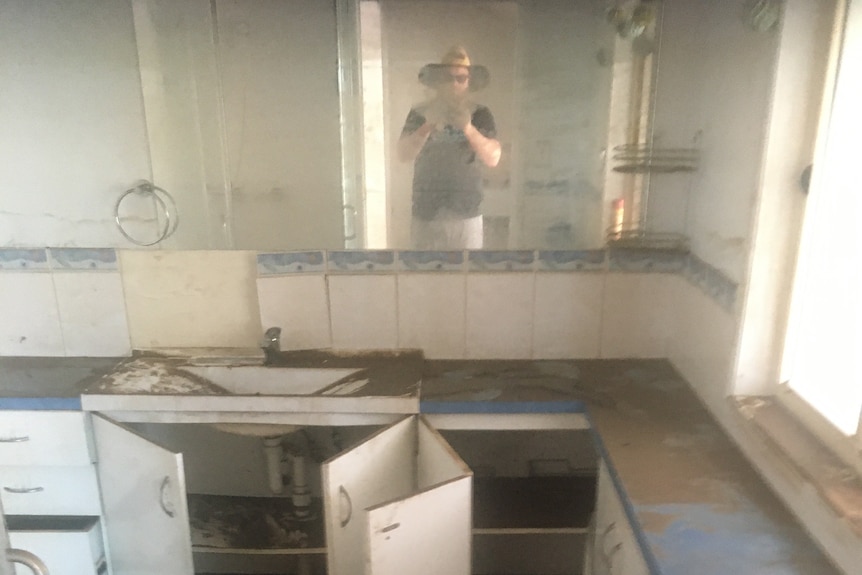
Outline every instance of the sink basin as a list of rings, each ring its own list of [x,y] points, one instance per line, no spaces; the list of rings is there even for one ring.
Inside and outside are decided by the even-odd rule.
[[[205,379],[233,394],[248,395],[308,395],[313,394],[360,370],[357,369],[274,368],[263,366],[183,366],[181,370]],[[212,427],[220,431],[237,435],[260,437],[272,437],[289,434],[301,428],[301,425],[256,423],[211,423]]]
[[[390,421],[396,415],[418,412],[418,402],[420,373],[413,363],[404,372],[399,364],[394,370],[384,363],[357,366],[344,363],[325,367],[326,357],[315,363],[305,356],[296,366],[228,365],[221,363],[190,363],[186,358],[134,357],[119,363],[113,370],[89,383],[81,394],[81,406],[86,411],[100,411],[122,422],[206,423],[227,432],[258,437],[273,437],[290,433],[300,427],[336,421],[340,424],[377,424]]]
[[[211,427],[223,432],[238,435],[257,437],[274,437],[289,434],[304,427],[300,425],[280,424],[248,423],[210,423]]]
[[[180,370],[204,379],[222,388],[230,393],[240,395],[308,395],[316,393],[333,384],[359,371],[359,368],[291,368],[256,366],[182,366]]]

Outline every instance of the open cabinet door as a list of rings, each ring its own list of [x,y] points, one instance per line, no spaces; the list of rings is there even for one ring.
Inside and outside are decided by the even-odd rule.
[[[413,575],[471,575],[471,516],[472,476],[465,476],[449,481],[408,497],[370,509],[367,514],[368,528],[368,559],[366,575],[402,575],[406,573]]]
[[[414,454],[417,439],[415,418],[408,417],[373,435],[355,447],[325,462],[322,469],[328,568],[328,575],[357,575],[361,573],[365,554],[366,528],[365,510],[381,502],[403,497],[411,493],[415,483]]]
[[[323,469],[329,575],[357,575],[364,570],[367,575],[405,574],[420,575],[470,575],[472,473],[440,435],[418,416],[411,416],[372,436],[354,448],[326,462]]]
[[[193,575],[193,569],[190,532],[182,456],[156,445],[132,431],[102,416],[94,414],[92,418],[97,455],[97,470],[100,484],[105,528],[113,575]]]

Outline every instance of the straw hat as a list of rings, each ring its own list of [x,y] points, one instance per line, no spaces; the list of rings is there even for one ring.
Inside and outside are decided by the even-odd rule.
[[[460,46],[453,46],[442,56],[440,64],[434,63],[424,65],[418,75],[419,81],[426,86],[434,88],[448,80],[449,67],[455,66],[467,68],[470,76],[469,85],[469,91],[478,91],[489,85],[490,75],[488,70],[485,66],[472,64],[466,50]]]

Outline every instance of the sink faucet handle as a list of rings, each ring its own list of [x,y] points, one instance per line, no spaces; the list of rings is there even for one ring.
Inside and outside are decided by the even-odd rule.
[[[275,326],[268,328],[265,332],[264,339],[268,342],[276,342],[279,340],[282,330],[282,328]]]
[[[261,343],[261,347],[265,355],[264,363],[267,365],[271,365],[281,350],[280,339],[282,330],[280,327],[274,326],[268,328],[265,332],[264,337]]]

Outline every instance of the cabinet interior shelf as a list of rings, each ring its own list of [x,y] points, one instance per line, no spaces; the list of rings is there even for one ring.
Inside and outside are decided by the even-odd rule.
[[[596,477],[588,476],[474,477],[474,533],[487,535],[496,534],[585,533],[594,507],[596,490]]]
[[[312,500],[310,519],[296,519],[290,497],[253,497],[198,494],[187,494],[193,551],[197,553],[208,553],[270,555],[326,554],[322,502],[318,497]]]

